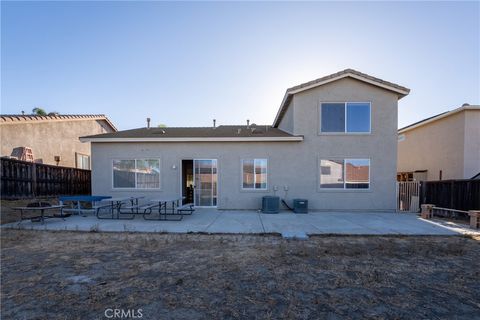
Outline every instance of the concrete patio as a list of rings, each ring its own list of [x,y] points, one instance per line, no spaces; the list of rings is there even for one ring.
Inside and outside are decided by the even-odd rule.
[[[235,211],[208,209],[197,209],[192,216],[184,216],[183,221],[146,221],[139,215],[133,220],[100,220],[91,215],[85,217],[76,215],[64,219],[47,219],[44,224],[27,220],[19,224],[15,223],[5,224],[3,228],[15,228],[39,230],[58,230],[116,232],[128,231],[133,232],[208,233],[248,233],[252,234],[273,233],[280,233],[285,237],[302,238],[308,235],[334,234],[345,235],[443,235],[478,234],[464,225],[422,219],[415,214],[400,213],[344,212],[313,212],[306,214],[294,214],[286,211],[278,214],[265,214],[255,211]]]

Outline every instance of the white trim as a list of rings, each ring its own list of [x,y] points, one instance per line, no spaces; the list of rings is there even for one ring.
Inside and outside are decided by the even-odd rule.
[[[464,106],[453,110],[437,116],[427,120],[421,122],[411,126],[409,126],[403,129],[398,130],[398,134],[400,134],[419,127],[430,123],[447,117],[462,111],[467,110],[471,110],[480,111],[480,106]]]
[[[396,92],[400,94],[407,95],[409,91],[402,90],[392,86],[390,86],[381,82],[375,81],[362,76],[357,75],[349,72],[338,76],[333,78],[327,79],[323,81],[311,84],[311,85],[300,88],[293,90],[287,92],[290,94],[295,94],[307,90],[332,82],[348,77],[352,77],[353,78],[361,81],[366,82],[375,86],[381,87],[388,90]]]
[[[287,137],[204,137],[172,138],[153,138],[149,137],[141,138],[95,138],[81,137],[80,140],[82,142],[257,142],[296,141],[302,141],[304,140],[303,136],[289,136]]]

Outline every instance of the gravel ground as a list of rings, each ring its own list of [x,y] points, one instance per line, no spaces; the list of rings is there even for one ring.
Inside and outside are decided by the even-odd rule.
[[[367,237],[363,236],[313,237],[306,241],[285,240],[275,235],[255,236],[251,235],[152,234],[56,232],[14,230],[2,230],[1,241],[1,310],[3,319],[107,319],[118,309],[133,318],[154,319],[372,319],[480,319],[480,240],[463,237]]]

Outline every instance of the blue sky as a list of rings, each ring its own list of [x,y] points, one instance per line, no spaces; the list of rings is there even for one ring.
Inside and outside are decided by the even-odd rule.
[[[35,106],[65,114],[80,113],[104,113],[121,129],[145,126],[145,117],[151,117],[154,125],[161,123],[171,126],[209,126],[215,117],[218,124],[237,124],[249,119],[257,124],[272,123],[285,91],[288,87],[348,68],[352,68],[411,88],[411,94],[399,102],[399,127],[441,112],[458,107],[465,102],[480,104],[480,2],[335,2],[278,3],[266,2],[227,3],[215,2],[1,2],[1,112],[5,114],[28,112]]]

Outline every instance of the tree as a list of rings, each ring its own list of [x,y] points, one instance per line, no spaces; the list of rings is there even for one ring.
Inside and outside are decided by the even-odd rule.
[[[44,109],[37,107],[32,109],[32,112],[34,115],[45,116],[47,115],[47,113]]]
[[[156,127],[161,128],[165,128],[168,126],[164,124],[158,124],[158,126]]]

